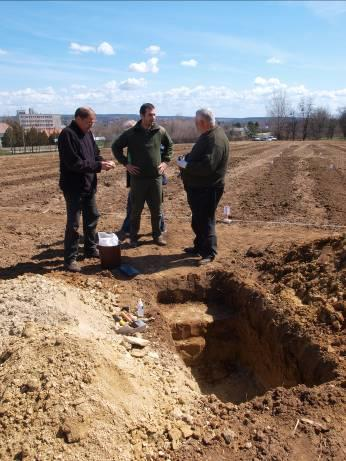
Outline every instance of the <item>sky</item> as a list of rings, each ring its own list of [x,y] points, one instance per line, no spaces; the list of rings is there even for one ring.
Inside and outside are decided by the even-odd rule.
[[[152,102],[156,107],[158,115],[179,115],[192,116],[199,107],[210,107],[218,117],[239,117],[266,116],[272,95],[283,90],[292,105],[296,105],[301,97],[311,97],[315,106],[324,106],[334,114],[339,107],[346,106],[346,68],[345,53],[346,33],[346,1],[231,1],[128,1],[124,2],[80,1],[23,1],[2,1],[0,31],[0,115],[15,115],[17,109],[32,107],[38,112],[71,114],[79,106],[91,106],[98,113],[137,113],[142,102]]]

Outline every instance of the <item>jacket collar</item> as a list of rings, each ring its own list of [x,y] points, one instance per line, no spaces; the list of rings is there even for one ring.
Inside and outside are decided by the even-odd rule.
[[[83,136],[87,133],[84,133],[79,127],[75,120],[72,120],[70,124],[71,129],[73,129],[78,135]]]
[[[143,128],[141,120],[139,120],[134,127],[135,130],[142,130],[145,128]],[[160,129],[160,126],[156,123],[154,123],[149,130],[152,131],[156,131]]]

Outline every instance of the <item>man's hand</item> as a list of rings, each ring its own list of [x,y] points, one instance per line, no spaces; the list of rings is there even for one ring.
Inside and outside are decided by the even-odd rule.
[[[101,161],[101,170],[103,170],[107,171],[111,169],[115,168],[115,163],[112,161]]]
[[[130,175],[138,175],[140,172],[140,168],[136,166],[129,164],[128,165],[127,163],[126,168]]]
[[[165,171],[166,170],[168,165],[166,164],[168,163],[163,162],[159,164],[158,169],[159,174],[162,175]]]

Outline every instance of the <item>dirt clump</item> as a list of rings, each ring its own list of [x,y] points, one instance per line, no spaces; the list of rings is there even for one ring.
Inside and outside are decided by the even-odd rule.
[[[263,272],[262,279],[271,282],[273,286],[273,292],[287,297],[296,298],[301,305],[301,310],[304,310],[304,306],[309,306],[306,310],[311,320],[318,324],[326,325],[334,331],[338,332],[344,330],[346,326],[345,320],[346,316],[346,237],[342,235],[336,238],[319,239],[308,244],[300,246],[295,245],[287,251],[274,257],[264,257],[264,261],[259,263],[259,267]]]

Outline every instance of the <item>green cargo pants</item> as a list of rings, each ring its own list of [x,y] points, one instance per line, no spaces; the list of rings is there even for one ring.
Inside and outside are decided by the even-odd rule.
[[[130,221],[130,236],[131,240],[137,240],[139,231],[141,215],[145,202],[147,202],[151,215],[152,235],[154,239],[161,235],[160,226],[160,221],[162,202],[162,177],[154,178],[139,178],[131,175],[131,205],[132,207]]]

